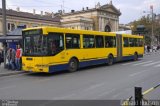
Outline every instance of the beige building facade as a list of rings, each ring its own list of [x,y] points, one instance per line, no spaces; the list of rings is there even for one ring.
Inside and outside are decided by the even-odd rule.
[[[101,6],[99,2],[95,7],[90,9],[87,7],[82,9],[82,11],[76,11],[72,10],[71,13],[67,13],[62,15],[61,23],[62,27],[70,28],[75,29],[92,30],[108,32],[112,31],[113,32],[118,31],[119,21],[119,17],[121,14],[121,12],[116,8],[115,7],[112,3],[112,0],[109,4],[103,5]]]
[[[12,31],[17,28],[17,26],[21,25],[25,25],[27,29],[28,28],[30,27],[45,26],[51,26],[60,27],[60,19],[59,15],[58,17],[53,16],[55,15],[49,14],[43,14],[45,15],[41,14],[29,13],[23,12],[16,10],[18,11],[12,10],[7,10],[6,13],[6,19],[7,33],[11,32]],[[2,35],[2,28],[3,30],[2,25],[3,27],[2,22],[2,9],[0,9],[0,35]]]
[[[101,6],[100,3],[96,3],[98,4],[93,8],[89,9],[88,7],[84,8],[80,11],[75,11],[73,10],[69,13],[58,13],[58,15],[51,13],[46,13],[45,11],[44,15],[42,10],[41,13],[42,14],[36,14],[34,9],[33,12],[34,13],[21,12],[19,8],[16,9],[18,10],[7,10],[6,12],[7,18],[7,33],[12,31],[17,28],[17,26],[21,25],[25,25],[28,29],[30,27],[43,26],[47,26],[62,27],[74,29],[91,30],[101,31],[105,31],[107,32],[114,31],[112,32],[118,31],[119,21],[119,17],[121,14],[121,13],[112,3],[112,1],[109,3]],[[0,35],[2,35],[2,13],[2,9],[0,9]]]

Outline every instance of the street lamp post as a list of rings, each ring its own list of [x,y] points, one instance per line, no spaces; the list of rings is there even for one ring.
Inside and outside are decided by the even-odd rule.
[[[154,42],[154,18],[153,5],[150,6],[150,11],[148,12],[151,16],[151,38],[150,36],[151,40],[151,48],[153,46]],[[144,13],[147,13],[145,10]]]
[[[152,23],[151,36],[151,46],[153,46],[154,42],[153,44],[154,38],[154,22],[153,9],[153,5],[150,6],[152,18]]]
[[[7,32],[6,34],[6,0],[2,0],[2,14],[3,28],[3,36],[6,36]],[[4,67],[6,67],[6,45],[2,46],[5,48],[3,48],[4,50]]]

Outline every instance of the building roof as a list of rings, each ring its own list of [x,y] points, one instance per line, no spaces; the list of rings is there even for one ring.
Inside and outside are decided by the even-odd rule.
[[[47,21],[60,22],[60,18],[61,19],[59,16],[55,16],[53,19],[52,16],[44,15],[35,14],[26,12],[17,11],[10,9],[8,10],[6,10],[6,15],[8,16],[12,16],[24,18],[36,19],[41,20]],[[0,15],[2,15],[2,10],[0,7]]]
[[[107,9],[111,8],[115,11],[111,13],[116,14],[120,16],[121,14],[120,10],[117,9],[114,5],[110,4],[106,4],[104,5],[103,5],[98,8],[93,8],[89,9],[87,6],[87,9],[82,8],[84,9],[80,11],[76,11],[72,10],[72,12],[63,14],[63,16],[66,16],[76,14],[88,12],[97,11],[104,11],[111,12],[107,10]]]
[[[26,28],[26,26],[24,25],[18,25],[20,26],[16,26],[18,27],[12,31],[8,33],[7,32],[7,36],[1,36],[0,34],[0,42],[19,42],[19,40],[22,40],[22,29]]]

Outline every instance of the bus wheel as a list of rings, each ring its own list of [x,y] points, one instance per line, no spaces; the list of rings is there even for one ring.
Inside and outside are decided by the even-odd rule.
[[[112,55],[109,55],[108,58],[108,63],[109,67],[111,65],[113,65],[113,63],[114,59]]]
[[[69,63],[69,67],[68,70],[69,72],[73,72],[77,71],[78,67],[78,61],[74,58],[72,58]]]
[[[134,61],[137,61],[138,59],[138,54],[136,52],[134,55]]]

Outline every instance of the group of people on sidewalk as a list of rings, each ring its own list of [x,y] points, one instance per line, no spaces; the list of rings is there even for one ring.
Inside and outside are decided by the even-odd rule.
[[[145,47],[145,51],[148,53],[152,51],[153,52],[154,51],[155,52],[160,49],[160,45],[156,46],[154,46],[146,45]]]
[[[16,71],[21,70],[21,64],[22,50],[20,46],[21,45],[17,45],[16,47],[16,51],[14,48],[9,48],[7,51],[6,56],[6,60],[7,68],[13,70],[18,70]]]

